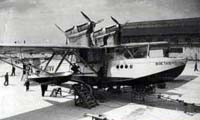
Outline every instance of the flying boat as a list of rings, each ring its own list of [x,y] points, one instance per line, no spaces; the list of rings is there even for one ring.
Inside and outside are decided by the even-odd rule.
[[[162,83],[173,80],[182,73],[186,64],[186,60],[181,58],[172,58],[168,57],[166,47],[168,43],[164,41],[152,42],[130,43],[122,43],[121,33],[123,25],[118,22],[114,17],[110,18],[117,24],[112,26],[95,31],[95,26],[99,23],[103,21],[103,19],[96,22],[92,21],[84,12],[80,12],[88,22],[71,28],[64,31],[62,28],[55,24],[58,29],[66,36],[66,45],[38,44],[0,44],[0,53],[5,59],[0,59],[9,64],[13,65],[9,60],[17,61],[29,67],[36,69],[37,72],[33,73],[28,78],[28,80],[38,82],[41,86],[42,93],[44,94],[47,86],[52,84],[61,86],[65,86],[69,80],[78,83],[72,86],[75,92],[75,104],[77,105],[81,104],[90,108],[97,105],[96,99],[93,94],[93,87],[95,86],[99,89],[115,86],[132,86],[132,88],[139,88],[145,90],[149,86],[153,84]],[[41,60],[39,58],[30,60],[20,58],[20,56],[10,57],[10,55],[20,54],[46,53],[50,55],[45,63],[41,64]],[[48,67],[50,63],[54,58],[56,56],[60,56],[59,63],[54,68],[56,69],[49,71]],[[58,71],[62,65],[63,61],[67,61],[71,67],[70,71],[67,67],[65,72],[58,72]],[[14,65],[19,68],[24,69],[16,64]]]

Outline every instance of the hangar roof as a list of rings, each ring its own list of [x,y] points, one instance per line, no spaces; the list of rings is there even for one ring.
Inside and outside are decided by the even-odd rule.
[[[176,19],[166,20],[150,21],[136,22],[128,23],[124,25],[123,24],[122,31],[122,36],[137,36],[154,35],[161,35],[178,34],[200,34],[200,17],[196,18],[192,18]]]

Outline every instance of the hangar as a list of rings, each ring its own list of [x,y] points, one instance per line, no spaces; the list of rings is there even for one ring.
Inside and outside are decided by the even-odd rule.
[[[198,18],[194,18],[174,19],[166,20],[148,21],[138,22],[128,23],[124,25],[123,24],[121,36],[123,41],[121,41],[122,43],[137,42],[147,42],[164,41],[168,41],[169,43],[169,56],[172,57],[184,57],[191,60],[197,59],[195,54],[197,54],[197,58],[200,59],[200,48],[200,17],[196,17]]]

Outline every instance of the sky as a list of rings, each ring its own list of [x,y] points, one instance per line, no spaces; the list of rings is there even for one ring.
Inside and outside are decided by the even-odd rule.
[[[66,29],[70,28],[74,25],[81,24],[87,22],[84,18],[80,13],[81,10],[86,13],[91,19],[95,21],[103,18],[105,20],[96,27],[99,28],[114,25],[115,23],[110,19],[110,15],[114,17],[121,23],[141,21],[157,20],[161,20],[183,18],[200,17],[200,0],[97,0],[34,0],[0,0],[0,43],[14,43],[16,40],[19,45],[25,40],[27,44],[31,43],[38,44],[65,44],[65,38],[64,34],[57,29],[54,24],[58,24],[61,28]]]

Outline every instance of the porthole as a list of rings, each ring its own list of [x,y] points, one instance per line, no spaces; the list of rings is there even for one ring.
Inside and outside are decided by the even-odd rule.
[[[128,67],[128,65],[125,65],[126,70]]]
[[[123,65],[121,65],[120,68],[123,69]]]
[[[119,65],[117,65],[116,68],[119,69]]]
[[[134,68],[133,67],[133,65],[130,65],[130,69]]]

